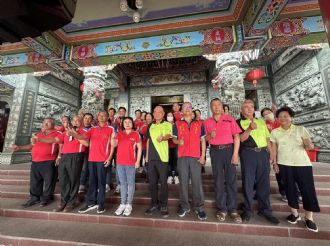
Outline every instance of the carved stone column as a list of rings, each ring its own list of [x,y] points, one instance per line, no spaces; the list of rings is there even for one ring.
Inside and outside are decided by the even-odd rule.
[[[245,98],[244,79],[240,67],[241,62],[242,58],[242,54],[238,52],[232,52],[230,53],[219,54],[216,60],[216,66],[217,76],[212,82],[213,84],[217,82],[217,86],[219,93],[220,98],[224,104],[228,104],[230,108],[231,115],[235,117],[239,117],[241,105]]]
[[[82,110],[87,113],[87,112],[92,114],[96,117],[97,112],[104,109],[104,99],[105,89],[106,69],[104,66],[97,66],[93,67],[88,67],[82,68],[85,77],[82,97]]]
[[[16,143],[18,133],[19,129],[19,123],[21,111],[23,107],[22,103],[23,99],[24,91],[27,80],[27,74],[14,74],[12,75],[6,75],[4,76],[0,75],[0,79],[14,88],[13,99],[12,105],[11,105],[5,141],[4,148],[2,153],[0,153],[0,164],[10,164],[19,162],[20,156],[24,156],[23,160],[28,155],[24,152],[12,153],[11,149],[11,145]]]

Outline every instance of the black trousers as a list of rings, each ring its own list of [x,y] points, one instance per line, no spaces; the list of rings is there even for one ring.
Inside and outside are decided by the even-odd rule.
[[[87,183],[89,177],[88,162],[88,153],[83,153],[83,159],[84,157],[83,164],[83,165],[80,178],[80,185],[84,185],[84,187]]]
[[[36,201],[40,201],[46,203],[47,203],[53,198],[54,190],[54,181],[55,165],[55,161],[45,161],[41,162],[32,162],[30,173],[30,190],[31,200]]]
[[[71,153],[67,154],[62,154],[61,162],[58,169],[59,173],[59,177],[61,189],[61,205],[68,206],[73,205],[76,201],[77,196],[79,188],[81,171],[84,162],[84,158],[83,153]]]
[[[178,176],[177,164],[178,160],[177,153],[177,148],[169,148],[169,176]]]
[[[151,198],[151,204],[152,206],[156,206],[160,205],[162,207],[167,207],[168,199],[168,186],[167,182],[168,172],[168,163],[166,163],[159,161],[149,161],[148,164],[148,169],[149,187]],[[160,189],[159,200],[158,198],[158,182],[160,182]]]
[[[269,154],[266,150],[258,151],[246,148],[241,148],[240,153],[241,167],[242,177],[242,181],[244,200],[244,204],[243,209],[246,214],[253,215],[253,201],[254,191],[253,193],[254,183],[256,186],[256,192],[258,203],[259,208],[259,212],[266,215],[271,215],[272,211],[269,198],[270,194],[270,180],[269,176],[270,172],[270,165]]]
[[[320,210],[314,184],[313,173],[312,166],[298,166],[292,167],[294,166],[279,165],[280,172],[282,179],[284,183],[285,190],[288,201],[288,205],[292,208],[299,209],[299,203],[297,197],[297,191],[296,184],[300,191],[302,197],[303,205],[304,210],[312,212],[320,212]]]
[[[105,202],[105,198],[106,176],[106,169],[104,165],[104,162],[89,162],[88,164],[89,174],[90,172],[89,181],[89,186],[87,194],[87,205],[98,205],[100,209],[101,208],[104,208]]]
[[[233,147],[228,148],[224,149],[218,149],[211,146],[210,149],[210,153],[212,169],[215,188],[215,195],[217,208],[222,212],[227,213],[227,212],[232,213],[236,212],[237,208],[237,193],[236,170],[236,166],[231,163],[233,152]],[[225,182],[226,184],[226,189],[225,189]]]

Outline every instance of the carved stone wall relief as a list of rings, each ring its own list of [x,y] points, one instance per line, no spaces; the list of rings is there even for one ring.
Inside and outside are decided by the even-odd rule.
[[[281,78],[281,73],[274,75],[275,89],[277,95],[299,82],[305,78],[319,72],[318,64],[315,56],[313,58],[309,60],[301,66],[297,68],[293,71]],[[291,65],[297,67],[295,63]]]
[[[325,91],[322,79],[321,74],[316,75],[310,78],[304,82],[296,85],[291,89],[287,91],[281,95],[277,98],[279,106],[283,106],[285,105],[291,107],[297,114],[301,113],[319,108],[327,105],[326,94],[325,96]]]

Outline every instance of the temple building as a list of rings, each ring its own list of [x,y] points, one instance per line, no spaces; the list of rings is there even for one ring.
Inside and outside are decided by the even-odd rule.
[[[141,8],[134,11],[113,1],[96,1],[78,0],[73,21],[56,31],[45,32],[37,38],[23,38],[21,42],[2,44],[0,48],[1,90],[0,103],[1,125],[2,129],[0,163],[7,164],[29,161],[29,153],[11,153],[10,146],[15,142],[21,144],[28,143],[32,132],[39,131],[42,117],[49,116],[59,120],[62,115],[75,115],[80,108],[93,113],[100,109],[125,106],[132,117],[136,108],[150,112],[158,103],[168,109],[173,102],[191,101],[194,108],[200,109],[204,118],[209,116],[209,101],[216,96],[231,107],[231,114],[239,117],[240,105],[244,98],[252,98],[256,103],[256,111],[274,104],[279,107],[285,105],[292,107],[297,112],[296,123],[305,125],[310,131],[319,150],[318,161],[330,161],[330,122],[329,95],[330,51],[325,28],[318,1],[275,1],[212,0],[202,1],[143,1]]]
[[[0,245],[213,245],[329,245],[330,235],[330,48],[330,0],[77,0],[27,1],[17,0],[2,0],[0,6]],[[67,212],[55,208],[60,199],[60,190],[51,174],[52,194],[44,207],[34,206],[39,200],[22,209],[22,200],[33,196],[30,189],[31,152],[15,147],[40,141],[32,135],[41,131],[43,119],[51,116],[59,126],[61,117],[87,113],[95,115],[103,109],[126,107],[128,116],[134,117],[136,110],[151,112],[158,104],[167,112],[171,111],[173,103],[191,102],[193,109],[200,109],[203,120],[211,116],[210,101],[216,97],[229,107],[229,114],[239,119],[243,101],[250,98],[255,104],[255,117],[261,117],[261,109],[288,106],[295,112],[294,124],[304,126],[308,131],[316,148],[311,158],[313,165],[310,177],[314,183],[321,213],[314,216],[321,230],[317,233],[307,231],[305,221],[297,222],[300,217],[292,214],[295,225],[288,224],[289,208],[285,191],[279,194],[281,179],[270,170],[270,188],[266,191],[273,214],[279,218],[279,224],[267,224],[262,216],[257,215],[237,223],[228,214],[226,222],[218,218],[219,209],[215,195],[218,187],[212,172],[209,157],[207,153],[205,172],[201,176],[205,211],[192,211],[183,220],[176,210],[180,203],[179,186],[175,179],[168,185],[168,217],[150,216],[145,211],[151,202],[146,168],[133,172],[135,180],[132,216],[116,216],[114,210],[121,200],[114,187],[117,177],[102,183],[94,177],[94,194],[106,187],[105,205],[88,204],[86,211],[80,212],[87,185],[79,183],[83,188],[75,186],[79,199]],[[228,162],[237,183],[237,210],[241,211],[245,197],[243,172],[233,156],[232,162]],[[262,152],[268,165],[266,141],[264,146],[245,146],[249,151]],[[59,139],[44,139],[52,153]],[[69,142],[83,137],[67,129]],[[100,166],[103,177],[111,172],[111,167],[105,171],[103,159]],[[194,147],[199,151],[200,135],[195,132],[196,140]],[[199,221],[200,212],[208,214],[208,221]],[[253,193],[254,197],[253,210],[262,199]],[[112,131],[106,127],[109,136],[103,144],[108,147]],[[228,144],[210,146],[222,151]],[[301,196],[292,189],[294,196],[297,204]],[[188,182],[192,175],[191,166],[186,181],[188,193]],[[138,144],[139,135],[135,133],[134,147]],[[260,172],[268,179],[269,170]],[[305,152],[300,143],[299,147],[303,157]],[[136,167],[135,152],[131,147]],[[127,143],[133,138],[125,136]],[[251,185],[258,179],[253,176]],[[64,159],[54,154],[56,160]],[[207,135],[211,140],[216,134]],[[163,134],[156,141],[163,141]],[[83,149],[80,144],[78,156]],[[95,212],[87,209],[95,207]],[[56,169],[51,162],[50,168]]]

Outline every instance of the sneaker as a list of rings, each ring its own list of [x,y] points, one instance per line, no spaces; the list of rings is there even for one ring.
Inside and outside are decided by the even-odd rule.
[[[167,180],[168,185],[169,184],[173,184],[173,177],[171,176],[169,176]]]
[[[105,212],[107,210],[103,207],[98,207],[97,210],[97,214],[101,214]]]
[[[174,178],[174,182],[175,184],[179,184],[179,180],[178,176],[175,176]]]
[[[124,211],[126,207],[126,205],[124,204],[120,204],[120,205],[116,211],[115,212],[116,215],[118,216],[122,215],[122,214]]]
[[[298,196],[298,202],[299,204],[303,204],[302,196]]]
[[[115,190],[114,193],[116,194],[120,194],[120,185],[117,185]]]
[[[207,220],[207,216],[205,212],[206,211],[200,210],[202,211],[198,211],[196,210],[195,212],[199,220]]]
[[[124,216],[129,216],[131,214],[132,210],[132,205],[128,204],[127,204],[123,213]]]
[[[281,195],[281,199],[282,201],[287,203],[288,201],[286,195]]]
[[[315,223],[311,220],[305,219],[306,227],[307,229],[314,232],[318,232],[318,228]]]
[[[109,185],[107,183],[106,185],[105,191],[107,194],[110,190],[111,192],[111,189]]]
[[[87,212],[98,208],[98,205],[87,205],[82,208],[78,210],[78,213],[86,213]]]
[[[177,211],[177,215],[181,218],[183,218],[186,214],[190,212],[189,208],[188,210],[186,210],[180,206]]]
[[[265,218],[267,221],[275,225],[279,224],[279,220],[277,218],[270,214],[270,215],[262,213],[259,212],[258,215]]]
[[[161,216],[164,218],[170,217],[169,216],[168,208],[166,207],[161,207],[160,212]]]
[[[297,222],[301,220],[301,216],[300,218],[299,213],[297,217],[292,214],[291,214],[286,218],[287,222],[288,222],[292,224],[297,224]]]
[[[158,207],[156,206],[152,206],[145,211],[145,215],[151,216],[149,215],[151,215],[156,211],[158,210]]]
[[[80,185],[79,188],[78,194],[81,193],[85,193],[86,192],[85,185]]]

